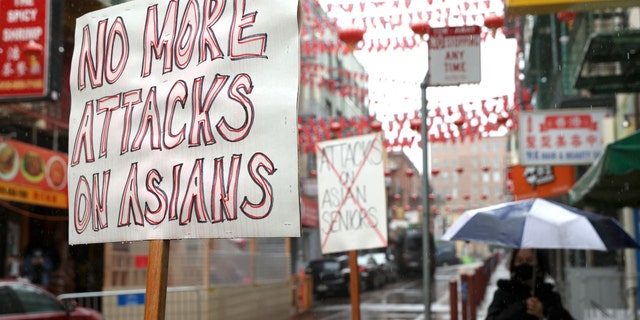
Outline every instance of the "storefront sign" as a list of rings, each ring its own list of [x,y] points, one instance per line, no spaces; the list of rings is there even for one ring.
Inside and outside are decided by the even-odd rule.
[[[297,1],[160,1],[133,1],[87,14],[77,19],[70,82],[72,98],[69,128],[69,240],[71,244],[160,239],[261,237],[294,237],[300,235],[300,212],[299,208],[296,106],[299,76],[299,42],[297,23]]]
[[[575,166],[553,166],[549,165],[533,166],[517,166],[511,167],[511,174],[514,200],[519,200],[535,198],[543,198],[560,195],[567,193],[575,183]]]
[[[602,121],[610,113],[604,109],[570,109],[564,110],[525,112],[520,112],[519,125],[519,160],[521,165],[571,165],[590,164],[601,154],[604,148],[603,142]]]
[[[600,9],[612,9],[628,7],[635,7],[639,4],[634,0],[506,0],[505,12],[507,16],[522,15],[540,15],[561,12],[568,12],[585,11],[586,7],[590,11],[594,11]]]
[[[46,95],[48,91],[49,27],[49,0],[6,0],[0,2],[0,37],[2,45],[0,52],[0,99],[12,99],[26,97],[41,97]]]
[[[0,139],[0,199],[37,205],[59,208],[67,208],[68,204],[67,197],[67,158],[66,154],[9,139],[4,140]]]

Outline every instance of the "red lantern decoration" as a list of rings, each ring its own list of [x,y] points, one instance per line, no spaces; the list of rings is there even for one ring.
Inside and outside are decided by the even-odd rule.
[[[497,123],[501,125],[505,125],[506,123],[509,119],[509,117],[502,114],[500,114],[497,119]]]
[[[484,193],[481,197],[482,200],[487,200],[488,196],[485,194]]]
[[[379,120],[375,120],[371,122],[370,125],[371,130],[375,131],[376,132],[381,131],[382,127],[382,122],[378,121]]]
[[[483,168],[482,166],[482,171],[487,172],[491,169],[490,168],[489,166],[484,166]]]
[[[413,118],[409,120],[410,126],[411,129],[416,131],[420,131],[421,126],[421,122],[420,118]]]
[[[349,52],[352,52],[359,41],[360,42],[363,38],[364,34],[366,30],[354,27],[342,29],[338,29],[338,35],[340,40],[347,44]]]
[[[465,199],[463,200],[469,200],[470,199],[470,195],[466,194],[466,196],[465,194],[463,198]]]
[[[432,169],[431,172],[433,176],[437,176],[440,172],[440,170],[438,169]]]
[[[312,178],[317,176],[317,171],[315,170],[310,170],[309,174],[310,178],[311,176]]]
[[[571,30],[577,14],[576,12],[561,12],[557,14],[557,16],[558,20],[567,24],[568,29]]]
[[[428,199],[432,201],[436,199],[436,195],[432,193],[431,192],[428,196]]]
[[[395,194],[394,195],[394,200],[396,200],[396,201],[401,199],[401,195],[397,193]]]
[[[456,171],[459,173],[463,173],[464,172],[464,168],[463,167],[460,167],[456,168]]]
[[[491,30],[492,37],[496,38],[495,37],[495,36],[497,29],[503,27],[505,22],[504,17],[495,15],[496,14],[492,14],[484,18],[484,25]]]
[[[435,205],[431,205],[430,207],[430,211],[435,214],[439,213],[438,212],[438,207]]]
[[[384,171],[384,175],[387,177],[391,175],[392,171],[389,169],[385,169]]]
[[[422,212],[423,208],[423,206],[422,205],[418,205],[417,207],[416,205],[416,210],[420,212]]]
[[[410,27],[413,32],[417,34],[424,40],[424,35],[429,33],[431,29],[430,25],[429,25],[428,21],[418,21],[413,23],[412,24],[411,22]]]
[[[451,195],[447,195],[446,198],[447,201],[451,201],[452,200],[452,196]]]
[[[406,169],[405,173],[407,176],[408,177],[412,177],[414,174],[414,170],[412,169]]]
[[[410,205],[406,204],[404,207],[404,211],[409,211],[411,209]]]
[[[418,198],[418,194],[414,193],[412,193],[410,197],[412,201],[416,201]]]

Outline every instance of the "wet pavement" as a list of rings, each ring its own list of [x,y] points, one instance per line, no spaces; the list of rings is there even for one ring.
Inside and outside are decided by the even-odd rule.
[[[425,320],[424,312],[425,308],[424,301],[423,282],[420,276],[388,284],[383,288],[373,291],[368,291],[361,293],[360,302],[360,318],[364,320]],[[459,274],[465,272],[466,268],[473,268],[475,265],[464,265],[439,268],[436,274],[435,289],[437,298],[431,305],[432,320],[450,320],[449,295],[449,289],[448,285],[450,280],[457,280]],[[333,297],[322,300],[313,300],[313,311],[293,316],[291,320],[334,320],[351,319],[352,315],[350,299],[347,295],[346,297]],[[485,298],[479,307],[476,319],[480,320],[485,318],[486,308],[492,297],[497,279],[508,277],[508,272],[504,263],[500,263],[493,275],[487,288]]]

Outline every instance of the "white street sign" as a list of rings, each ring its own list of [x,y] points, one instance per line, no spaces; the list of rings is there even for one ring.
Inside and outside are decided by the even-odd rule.
[[[430,86],[441,86],[456,85],[468,83],[479,83],[481,80],[481,28],[478,26],[465,26],[463,27],[448,27],[431,29],[429,33],[429,60]]]

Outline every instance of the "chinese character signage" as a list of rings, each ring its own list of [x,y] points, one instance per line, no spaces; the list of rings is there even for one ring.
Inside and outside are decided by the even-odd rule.
[[[69,131],[69,239],[70,244],[161,239],[260,237],[294,237],[300,235],[300,202],[298,187],[297,121],[296,109],[299,75],[299,43],[296,0],[270,1],[184,1],[151,0],[128,2],[86,14],[76,20],[75,44],[69,81],[72,97]]]
[[[603,119],[610,114],[606,109],[565,109],[567,110],[547,111],[521,112],[519,122],[519,160],[521,165],[572,165],[589,164],[596,160],[604,148],[602,126]]]
[[[429,68],[430,78],[429,85],[438,86],[456,85],[466,83],[479,83],[481,80],[481,28],[478,26],[466,26],[462,27],[456,27],[434,28],[429,31]]]
[[[0,36],[1,40],[0,61],[0,99],[12,99],[24,97],[41,97],[46,96],[48,89],[49,30],[50,16],[49,10],[50,0],[2,0],[0,4]]]

